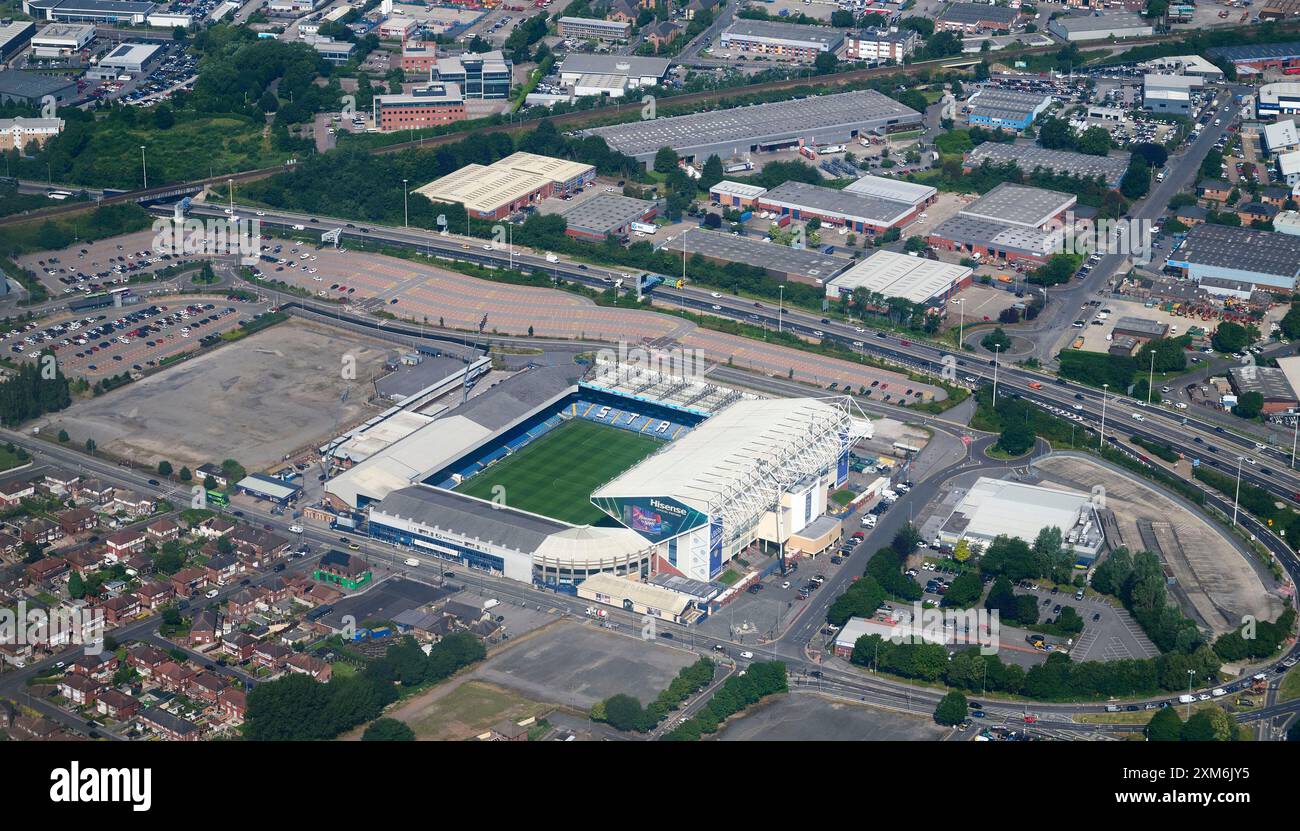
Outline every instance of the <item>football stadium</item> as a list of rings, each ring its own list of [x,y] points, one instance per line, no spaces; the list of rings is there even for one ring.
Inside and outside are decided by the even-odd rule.
[[[331,479],[325,489],[334,506],[365,519],[371,538],[417,553],[566,592],[597,573],[644,578],[659,575],[701,588],[716,578],[731,560],[750,546],[781,543],[825,513],[828,490],[845,480],[849,447],[872,430],[848,397],[769,399],[655,369],[599,359],[579,378],[578,367],[534,367],[503,380]]]

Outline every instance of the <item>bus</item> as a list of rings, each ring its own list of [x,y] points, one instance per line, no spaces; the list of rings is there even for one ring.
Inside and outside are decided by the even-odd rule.
[[[59,201],[65,200],[69,198],[73,195],[71,192],[66,191],[52,190],[47,193],[47,197],[54,200]]]
[[[214,489],[208,489],[205,491],[207,503],[223,508],[229,506],[229,498],[224,492]]]

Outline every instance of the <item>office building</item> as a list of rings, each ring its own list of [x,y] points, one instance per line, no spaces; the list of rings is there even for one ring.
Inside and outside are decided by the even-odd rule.
[[[457,84],[465,99],[508,99],[512,84],[513,63],[504,57],[500,50],[482,53],[468,53],[452,57],[439,58],[435,61],[431,80]]]
[[[372,107],[373,122],[384,132],[398,130],[440,126],[462,120],[466,117],[464,99],[457,85],[450,83],[437,83],[402,94],[374,96]]]

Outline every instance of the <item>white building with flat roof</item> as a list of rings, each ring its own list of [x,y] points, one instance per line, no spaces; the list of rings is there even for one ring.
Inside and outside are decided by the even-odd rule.
[[[37,32],[32,38],[31,45],[34,56],[42,58],[65,57],[88,46],[97,34],[95,24],[54,23],[47,26]]]
[[[931,186],[873,175],[866,175],[844,188],[845,192],[870,196],[913,204],[914,207],[930,203],[937,195],[937,189]]]
[[[941,526],[937,536],[944,546],[954,546],[962,539],[985,547],[1000,535],[1019,538],[1031,544],[1043,529],[1054,527],[1061,529],[1064,547],[1073,549],[1075,554],[1088,559],[1095,557],[1104,541],[1096,513],[1096,507],[1090,494],[980,476]]]
[[[160,56],[161,46],[154,44],[132,43],[121,43],[98,61],[98,65],[86,74],[105,79],[121,75],[138,76],[144,74]]]
[[[941,304],[970,282],[972,271],[969,267],[883,250],[879,250],[826,283],[826,296],[834,300],[860,289],[888,298],[899,298],[920,304]]]

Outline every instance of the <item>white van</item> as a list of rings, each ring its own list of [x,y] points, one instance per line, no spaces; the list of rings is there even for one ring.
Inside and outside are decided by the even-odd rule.
[[[405,565],[411,567],[418,567],[420,563],[419,559],[413,558],[407,558],[403,561]]]
[[[491,609],[500,604],[500,600],[493,598],[485,601],[482,607],[484,611]]]

